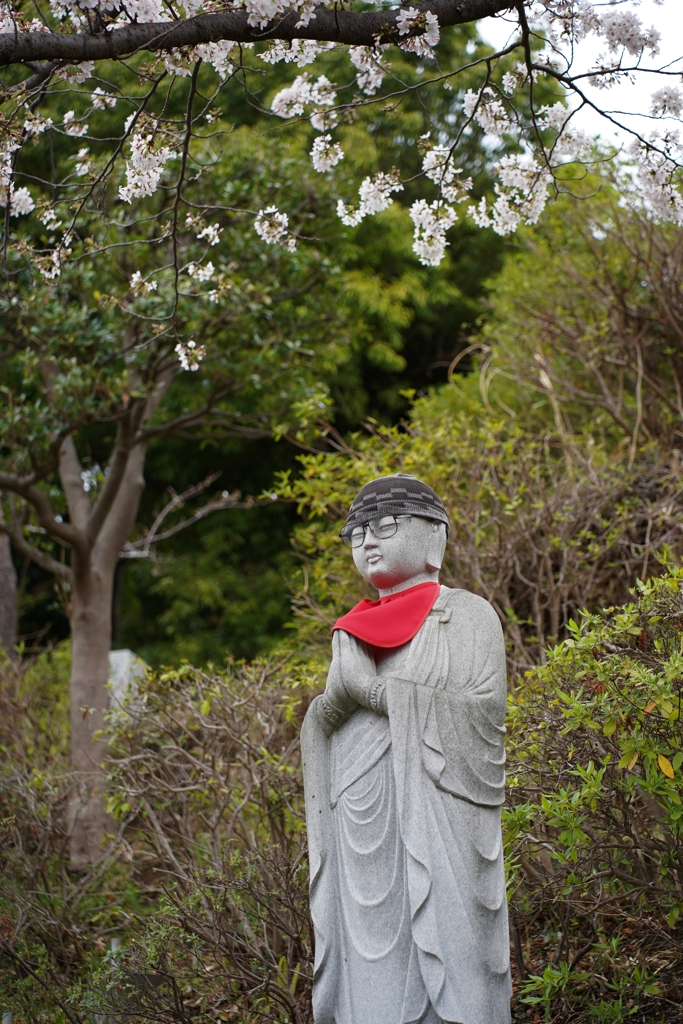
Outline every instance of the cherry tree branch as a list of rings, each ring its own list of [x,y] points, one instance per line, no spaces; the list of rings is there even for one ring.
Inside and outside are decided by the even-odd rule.
[[[172,498],[157,516],[148,532],[142,539],[126,543],[119,557],[123,559],[146,558],[151,556],[153,544],[173,536],[216,511],[231,508],[251,508],[261,504],[270,503],[270,499],[260,499],[248,498],[244,501],[240,500],[242,493],[238,490],[230,493],[226,492],[208,502],[187,518],[161,532],[161,527],[168,516],[185,502],[199,495],[220,476],[220,471],[210,475],[203,481],[189,488],[180,494],[173,494]]]
[[[396,21],[401,9],[357,12],[319,7],[308,25],[298,25],[301,13],[293,11],[273,21],[268,29],[260,30],[249,25],[247,12],[204,14],[178,21],[146,24],[134,23],[124,27],[91,34],[77,34],[33,32],[0,33],[0,66],[22,63],[99,61],[129,56],[141,50],[161,51],[225,40],[246,43],[277,39],[287,41],[298,39],[329,41],[352,45],[374,46],[378,39],[386,42],[399,38]],[[509,0],[430,0],[413,5],[421,12],[435,13],[441,27],[465,24],[495,15],[514,6]],[[45,69],[33,68],[36,75],[41,76]]]

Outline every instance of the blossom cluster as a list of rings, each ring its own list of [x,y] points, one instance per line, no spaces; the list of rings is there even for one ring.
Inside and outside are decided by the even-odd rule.
[[[279,40],[271,45],[269,49],[259,55],[260,59],[269,64],[273,64],[283,61],[287,63],[295,62],[298,67],[303,67],[313,62],[319,54],[334,47],[335,43],[319,43],[313,40],[295,39],[287,43]]]
[[[390,194],[404,190],[396,170],[388,174],[379,172],[372,178],[366,176],[359,189],[359,197],[360,201],[358,207],[349,207],[340,199],[337,204],[337,213],[343,224],[352,227],[357,225],[367,216],[381,212],[389,207],[393,201]]]
[[[329,134],[319,136],[315,139],[310,154],[314,168],[317,172],[322,173],[328,172],[333,168],[345,157],[341,147],[338,143],[332,144],[332,140]]]
[[[257,233],[267,244],[282,244],[290,251],[294,251],[296,247],[296,238],[290,233],[288,215],[279,211],[274,205],[265,209],[259,210],[254,226]]]
[[[433,57],[432,50],[438,43],[440,39],[440,29],[437,16],[430,12],[422,13],[415,8],[411,7],[406,10],[402,8],[396,20],[396,24],[401,37],[409,34],[417,28],[424,29],[420,35],[413,35],[408,39],[399,43],[400,48],[408,52],[412,52],[423,58],[429,58]]]
[[[284,119],[303,115],[307,106],[315,108],[310,120],[314,128],[319,131],[324,131],[336,123],[335,113],[326,113],[321,108],[334,106],[336,99],[336,89],[325,75],[320,75],[316,81],[312,81],[306,72],[294,79],[292,85],[278,92],[271,103],[271,110],[278,116]]]
[[[167,147],[163,147],[153,150],[154,138],[153,134],[143,135],[135,134],[131,141],[131,154],[130,159],[126,164],[126,185],[119,189],[119,197],[130,204],[133,199],[152,195],[156,190],[165,164],[172,156],[172,151]]]
[[[175,346],[175,352],[177,355],[181,368],[186,371],[198,371],[200,362],[206,357],[206,348],[202,345],[197,345],[193,339],[184,344],[180,342]]]
[[[486,201],[483,197],[478,207],[472,206],[467,211],[479,227],[492,227],[496,233],[503,236],[514,232],[521,223],[532,225],[537,223],[546,205],[551,178],[549,172],[539,164],[535,158],[528,154],[514,154],[503,156],[495,169],[498,180],[494,186],[497,197],[489,211]]]
[[[9,205],[10,216],[15,217],[28,214],[35,209],[35,204],[30,192],[26,187],[15,188],[13,178],[12,160],[13,154],[19,147],[15,144],[7,144],[0,152],[0,207],[5,208]]]
[[[356,80],[358,87],[364,94],[371,96],[375,94],[381,86],[384,78],[384,72],[387,65],[382,65],[380,58],[382,52],[389,47],[385,44],[376,47],[356,46],[350,46],[348,52],[351,63],[357,70]]]

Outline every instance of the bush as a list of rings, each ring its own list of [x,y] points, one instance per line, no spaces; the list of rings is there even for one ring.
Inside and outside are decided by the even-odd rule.
[[[31,661],[0,665],[0,866],[0,1011],[13,1013],[15,1024],[91,1024],[95,994],[91,983],[101,968],[112,938],[120,937],[146,908],[121,857],[121,844],[116,842],[100,862],[86,872],[74,873],[69,870],[67,807],[71,778],[68,768],[68,678],[70,655],[68,647],[48,652]]]
[[[113,1015],[125,1009],[127,1019],[163,1021],[289,1021],[300,1024],[311,1020],[312,939],[308,910],[308,880],[303,793],[298,741],[300,722],[313,688],[322,682],[315,665],[297,666],[284,659],[230,665],[225,672],[203,672],[186,665],[178,671],[151,676],[127,716],[115,715],[113,722],[110,811],[127,826],[125,832],[140,884],[158,897],[157,910],[145,933],[131,936],[128,950],[116,961],[99,1005]]]
[[[516,926],[515,945],[521,1006],[544,1008],[544,1019],[566,1022],[639,1020],[671,1023],[683,1019],[683,934],[678,923],[683,909],[681,858],[683,851],[683,733],[680,715],[683,686],[683,569],[673,568],[666,575],[638,584],[632,604],[581,616],[581,624],[569,623],[570,637],[549,653],[547,664],[528,673],[510,701],[508,803],[504,813],[512,916]]]

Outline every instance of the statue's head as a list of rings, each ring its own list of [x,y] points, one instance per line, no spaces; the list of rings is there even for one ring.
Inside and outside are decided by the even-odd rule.
[[[378,478],[365,485],[359,492],[351,506],[346,526],[340,531],[344,541],[352,550],[355,565],[365,580],[381,592],[393,591],[423,582],[437,581],[445,549],[449,525],[448,517],[443,504],[432,488],[412,475],[401,473]]]

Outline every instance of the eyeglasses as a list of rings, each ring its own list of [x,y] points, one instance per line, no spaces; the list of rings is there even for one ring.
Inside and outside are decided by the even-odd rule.
[[[411,519],[411,515],[384,515],[376,517],[363,525],[356,524],[343,527],[340,531],[340,535],[346,545],[350,548],[359,548],[364,542],[367,528],[377,539],[388,539],[397,533],[399,519]]]

